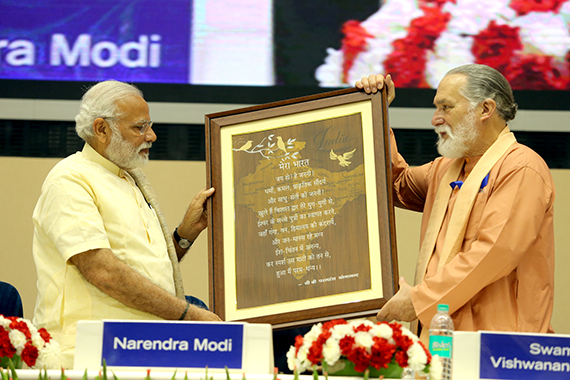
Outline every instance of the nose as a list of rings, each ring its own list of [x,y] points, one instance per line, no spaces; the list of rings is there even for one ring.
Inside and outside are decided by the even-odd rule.
[[[444,124],[445,122],[444,118],[441,116],[438,110],[436,110],[432,118],[431,123],[434,127],[436,127]]]
[[[157,136],[154,131],[152,126],[145,132],[144,136],[144,140],[147,142],[153,142],[157,140]]]

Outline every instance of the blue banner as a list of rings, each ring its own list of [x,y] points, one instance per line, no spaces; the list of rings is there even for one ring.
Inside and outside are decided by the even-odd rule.
[[[570,338],[561,336],[490,333],[481,333],[480,379],[522,379],[531,380],[538,379],[559,380],[566,380],[570,378]]]
[[[196,368],[217,368],[242,369],[244,325],[238,324],[170,322],[113,322],[105,321],[103,331],[103,342],[102,357],[108,366],[143,367]]]
[[[95,0],[89,2],[69,0],[22,0],[16,1],[0,0],[2,13],[0,31],[0,79],[28,79],[96,81],[110,79],[141,82],[188,83],[189,73],[192,8],[190,0]]]

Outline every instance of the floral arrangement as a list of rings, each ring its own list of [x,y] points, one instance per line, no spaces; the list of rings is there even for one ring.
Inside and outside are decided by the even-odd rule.
[[[570,90],[570,1],[564,0],[386,0],[379,11],[361,23],[354,20],[347,21],[342,28],[345,37],[339,50],[327,49],[328,56],[316,72],[316,78],[322,87],[339,87],[351,84],[370,73],[389,73],[398,87],[436,88],[443,76],[451,69],[462,64],[473,63],[485,64],[498,70],[507,78],[513,89],[554,90]]]
[[[30,321],[22,318],[12,317],[5,317],[0,314],[0,367],[7,368],[10,361],[17,368],[21,368],[24,363],[31,368],[59,368],[59,345],[44,328],[37,329]]]
[[[429,373],[432,380],[441,379],[442,373],[442,365],[438,356],[432,357],[426,347],[421,343],[416,335],[398,323],[390,323],[380,322],[376,324],[368,320],[357,320],[348,322],[342,319],[317,324],[304,336],[297,336],[294,344],[287,353],[288,367],[295,372],[303,372],[309,368],[315,368],[320,365],[324,367],[334,367],[339,360],[346,359],[354,364],[354,370],[362,373],[371,368],[379,369],[386,368],[391,364],[396,364],[402,368],[409,368],[417,373],[422,372]]]

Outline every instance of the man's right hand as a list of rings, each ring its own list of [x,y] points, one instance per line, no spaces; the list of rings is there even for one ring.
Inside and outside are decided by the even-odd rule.
[[[363,77],[360,81],[355,82],[355,87],[362,89],[368,94],[375,93],[380,90],[386,85],[388,94],[388,104],[389,106],[395,97],[395,87],[390,74],[385,77],[380,74],[372,74],[367,77]]]
[[[209,311],[194,305],[190,305],[188,312],[184,320],[203,321],[209,321],[220,322],[221,320],[217,315]]]

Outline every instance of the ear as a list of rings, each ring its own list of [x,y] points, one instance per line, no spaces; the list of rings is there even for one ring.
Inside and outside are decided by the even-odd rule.
[[[497,106],[495,101],[493,99],[487,98],[480,104],[482,108],[481,115],[481,121],[485,121],[490,118],[495,114]]]
[[[106,145],[110,142],[112,131],[107,121],[102,118],[96,118],[93,123],[93,129],[95,138],[99,144]]]

